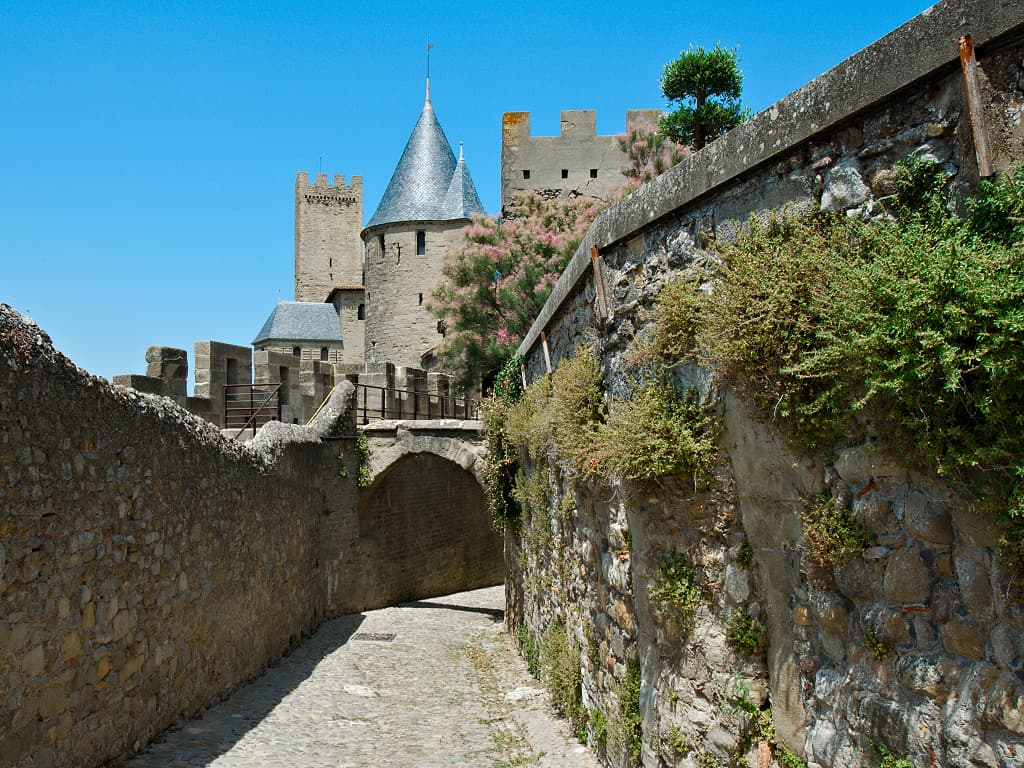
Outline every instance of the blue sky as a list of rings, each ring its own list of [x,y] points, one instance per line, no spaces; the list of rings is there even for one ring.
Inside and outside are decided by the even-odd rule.
[[[929,2],[864,0],[858,4],[790,2],[586,3],[519,2],[482,4],[318,2],[25,3],[9,0],[0,9],[0,299],[34,318],[74,362],[99,375],[145,371],[145,347],[156,344],[188,348],[201,338],[248,345],[279,298],[293,298],[293,184],[297,170],[364,176],[364,222],[375,208],[422,106],[425,40],[431,38],[432,103],[452,145],[464,140],[467,161],[486,209],[498,209],[501,113],[530,110],[534,135],[557,135],[560,109],[596,109],[599,133],[621,132],[626,109],[664,106],[657,87],[662,66],[690,44],[739,46],[745,78],[744,103],[759,111],[925,9]]]

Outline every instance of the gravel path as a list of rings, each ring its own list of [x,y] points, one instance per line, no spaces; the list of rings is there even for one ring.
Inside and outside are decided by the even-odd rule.
[[[296,650],[256,680],[128,762],[128,768],[258,767],[321,768],[491,766],[598,767],[593,755],[570,736],[567,725],[554,716],[546,696],[513,649],[503,627],[503,587],[497,587],[432,599],[330,620]]]

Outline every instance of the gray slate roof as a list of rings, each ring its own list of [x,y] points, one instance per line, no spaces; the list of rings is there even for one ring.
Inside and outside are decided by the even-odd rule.
[[[408,221],[444,221],[469,218],[472,213],[484,213],[483,208],[463,159],[457,161],[428,98],[379,205],[368,223],[367,228],[383,224]]]
[[[341,343],[342,339],[338,315],[333,305],[328,303],[312,302],[279,301],[252,343],[254,345],[275,341],[301,342],[305,341],[323,343],[327,345]]]

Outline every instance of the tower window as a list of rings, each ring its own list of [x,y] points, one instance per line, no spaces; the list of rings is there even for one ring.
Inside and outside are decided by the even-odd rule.
[[[293,356],[299,357],[301,354],[301,348],[297,346],[296,346],[292,348],[292,352]]]
[[[524,170],[522,171],[523,179],[525,180],[529,180],[530,178],[530,170]]]
[[[423,302],[423,294],[421,293],[419,293],[419,305],[422,306]]]
[[[568,169],[562,169],[561,172],[561,178],[563,179],[567,179],[568,177]]]
[[[590,178],[595,179],[598,177],[598,169],[590,169]]]
[[[328,348],[323,346],[320,350],[320,361],[328,361]]]
[[[357,320],[365,320],[365,304],[358,304],[357,313]]]
[[[416,233],[416,255],[425,255],[426,245],[425,231],[419,229]]]
[[[385,253],[385,239],[383,233],[377,238],[380,261],[383,264]]]

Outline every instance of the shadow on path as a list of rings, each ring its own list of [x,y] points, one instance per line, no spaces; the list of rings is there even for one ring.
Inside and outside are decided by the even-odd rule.
[[[432,600],[420,600],[400,603],[398,607],[426,608],[443,609],[476,613],[491,617],[495,621],[504,621],[504,617],[505,613],[503,609],[477,606],[463,605]]]
[[[346,644],[364,621],[364,614],[351,614],[327,620],[306,640],[256,678],[243,684],[224,700],[214,704],[201,715],[175,730],[167,731],[140,754],[127,762],[125,768],[189,768],[208,765],[227,752],[272,712],[286,696],[312,675],[318,664],[326,657]]]

